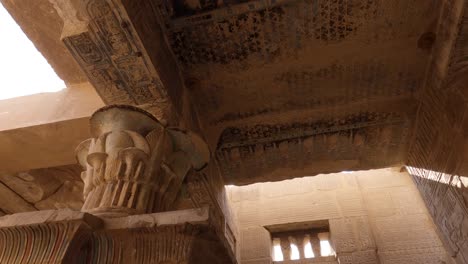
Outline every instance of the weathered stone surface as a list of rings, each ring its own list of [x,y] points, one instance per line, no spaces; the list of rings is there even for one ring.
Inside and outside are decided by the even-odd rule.
[[[69,208],[75,210],[79,210],[82,208],[84,200],[82,195],[83,189],[83,183],[80,181],[71,181],[65,180],[62,184],[58,190],[53,194],[45,199],[35,203],[35,207],[40,210],[53,209],[62,209]]]
[[[263,3],[252,1],[226,6],[220,2],[190,3],[146,1],[116,1],[94,0],[81,3],[52,1],[65,22],[64,40],[106,103],[150,104],[167,103],[191,126],[198,127],[199,120],[209,144],[215,152],[227,183],[246,184],[260,180],[279,180],[283,178],[344,170],[377,168],[402,164],[404,160],[409,128],[416,112],[416,101],[413,96],[423,84],[424,74],[435,38],[435,27],[441,5],[434,2],[421,1],[411,2],[396,0],[386,3],[359,1],[355,3],[322,1],[289,3],[284,1]],[[229,135],[233,131],[242,134],[254,132],[248,140]],[[185,91],[184,85],[190,90],[190,99]],[[336,16],[324,16],[330,12]],[[278,164],[277,159],[287,161]],[[177,57],[177,64],[172,53]]]
[[[8,214],[20,212],[25,212],[34,211],[38,210],[33,205],[29,203],[16,193],[3,184],[1,182],[0,185],[0,207],[2,211]]]
[[[403,146],[407,141],[410,125],[409,119],[402,113],[378,112],[368,112],[329,120],[325,119],[317,121],[262,125],[258,124],[254,126],[228,128],[222,133],[217,146],[216,157],[226,182],[230,184],[247,184],[262,181],[272,181],[321,173],[326,173],[393,166],[400,164],[405,155],[405,150]]]
[[[210,219],[209,213],[211,209],[208,206],[203,208],[197,208],[193,209],[150,214],[136,215],[126,217],[114,218],[104,218],[105,229],[114,229],[137,228],[150,228],[159,226],[164,225],[175,225],[183,223],[190,223],[194,224],[201,223],[208,223]]]
[[[36,177],[28,173],[20,173],[12,175],[6,174],[0,174],[0,181],[25,199],[28,203],[35,203],[41,200],[46,198],[56,191],[60,186],[61,182],[56,179],[52,177]]]
[[[74,164],[76,163],[74,152],[74,148],[82,141],[90,137],[89,132],[88,117],[86,117],[26,127],[3,131],[0,134],[0,158],[2,162],[0,170],[3,172],[14,173],[20,171],[27,171],[31,169],[43,168],[44,166],[53,167]]]
[[[267,241],[268,236],[260,225],[325,219],[330,219],[333,241],[340,263],[450,263],[419,200],[405,177],[387,175],[337,178],[329,175],[293,183],[294,189],[290,192],[280,184],[267,189],[249,186],[232,197],[241,223],[241,237],[236,236],[235,214],[226,203],[224,184],[245,184],[286,179],[306,175],[407,164],[450,253],[459,264],[468,263],[468,178],[467,116],[467,2],[462,0],[445,1],[405,0],[373,1],[233,1],[228,4],[214,1],[73,0],[25,1],[21,3],[2,0],[29,35],[68,83],[83,79],[84,74],[71,75],[76,67],[58,40],[61,32],[68,48],[106,103],[144,104],[144,108],[161,119],[160,130],[170,130],[166,124],[200,129],[217,158],[202,172],[186,174],[187,165],[170,158],[160,159],[165,171],[183,175],[162,210],[208,206],[211,229],[208,238],[218,237],[222,245],[247,257],[246,263],[269,263],[269,245],[264,244],[238,249],[239,240],[244,246],[256,239]],[[71,146],[89,136],[85,119],[4,131],[0,136],[0,171],[13,172],[72,163]],[[85,176],[85,194],[97,192],[94,207],[104,206],[99,199],[114,191],[113,180],[140,175],[131,168],[142,168],[139,158],[150,152],[145,146],[158,141],[141,137],[120,128],[93,136],[102,148],[80,159],[89,171]],[[187,261],[187,256],[175,255],[161,257],[143,246],[161,242],[153,235],[159,232],[163,238],[177,237],[178,241],[190,244],[202,229],[185,225],[161,227],[153,214],[117,220],[109,226],[150,229],[147,233],[130,232],[129,239],[118,233],[97,232],[92,235],[94,252],[86,257],[96,262],[110,261],[122,254],[136,257],[138,262]],[[0,214],[48,208],[81,207],[81,187],[73,178],[57,181],[48,177],[31,179],[23,177],[0,177]],[[127,198],[135,200],[140,191],[129,187],[131,180],[126,179]],[[119,164],[108,157],[119,155],[124,152]],[[177,215],[158,219],[172,223]],[[206,211],[194,218],[204,223]],[[143,249],[134,255],[123,248]],[[99,191],[100,179],[108,185]],[[154,137],[164,139],[164,131]],[[18,247],[19,238],[11,247]],[[110,254],[99,256],[101,250]]]
[[[443,6],[443,15],[440,26],[439,33],[443,38],[437,39],[434,51],[434,56],[429,69],[427,84],[420,97],[420,108],[414,138],[408,154],[408,169],[420,191],[427,207],[442,236],[445,245],[457,262],[463,264],[468,263],[468,252],[465,246],[465,242],[468,238],[468,205],[465,200],[466,194],[466,177],[468,173],[466,169],[467,150],[466,117],[468,96],[467,59],[468,52],[467,48],[468,20],[467,5],[466,1],[446,1]]]
[[[101,219],[92,215],[85,213],[71,210],[67,209],[68,210],[43,210],[36,212],[17,213],[15,214],[4,216],[0,218],[0,228],[5,228],[19,226],[25,226],[43,224],[58,222],[73,221],[82,221],[86,222],[89,226],[94,228],[98,228],[102,227],[103,223]]]
[[[80,65],[103,99],[105,103],[141,104],[170,101],[179,106],[183,87],[180,78],[176,64],[172,62],[174,71],[170,73],[172,79],[168,85],[172,84],[172,89],[168,89],[163,81],[168,81],[168,68],[157,67],[160,62],[152,59],[146,50],[138,31],[138,17],[129,18],[126,10],[122,6],[121,1],[92,0],[90,1],[63,3],[59,1],[53,1],[58,12],[62,16],[65,26],[62,33],[64,42],[73,56]],[[159,54],[166,54],[164,58],[158,57],[164,61],[164,66],[168,67],[172,58],[170,52],[161,50],[166,44],[158,34],[152,34],[159,42],[158,49],[148,49]],[[155,29],[160,28],[158,23],[155,19],[154,24]],[[147,23],[151,17],[143,17]],[[145,8],[140,11],[138,15],[145,10],[152,11]],[[161,76],[165,77],[162,81]]]
[[[0,174],[0,184],[8,187],[10,195],[14,194],[16,203],[20,203],[17,211],[12,211],[14,205],[3,207],[0,204],[0,208],[6,212],[11,213],[34,210],[62,209],[67,208],[78,210],[82,207],[83,203],[82,190],[83,192],[83,183],[79,178],[80,170],[79,166],[75,165],[33,170],[25,172],[10,174]],[[22,209],[20,205],[24,205]]]
[[[33,169],[52,167],[73,164],[75,160],[73,150],[77,144],[89,136],[87,118],[98,108],[104,106],[102,101],[89,83],[82,83],[69,86],[61,91],[52,93],[43,93],[2,100],[0,106],[0,156],[1,162],[0,172],[14,173],[27,171]],[[19,155],[23,158],[15,158]]]
[[[422,87],[433,44],[440,4],[433,1],[336,1],[235,1],[228,5],[214,1],[170,1],[159,3],[156,8],[167,25],[168,37],[196,106],[210,145],[217,148],[217,154],[227,182],[234,184],[246,184],[258,181],[283,180],[279,177],[299,176],[344,170],[378,168],[395,165],[403,162],[409,122],[417,111],[414,107],[398,113],[401,123],[373,125],[366,122],[375,117],[384,122],[394,122],[394,110],[401,107],[388,105],[381,111],[373,110],[379,106],[394,101],[413,106],[417,105],[413,97]],[[304,165],[303,159],[318,161]],[[319,141],[311,147],[306,141]],[[348,119],[355,127],[347,126]],[[242,137],[249,133],[249,138]]]

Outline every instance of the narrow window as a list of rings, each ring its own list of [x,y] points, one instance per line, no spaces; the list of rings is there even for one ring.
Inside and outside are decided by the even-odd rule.
[[[310,235],[305,235],[304,240],[304,254],[305,258],[314,258],[315,256],[313,251],[312,246],[310,239]]]
[[[329,233],[320,233],[319,232],[318,237],[320,240],[320,255],[324,257],[328,256],[332,256],[334,253],[329,241]]]
[[[335,254],[329,240],[330,235],[329,230],[329,225],[327,220],[321,220],[323,221],[318,221],[303,223],[295,223],[291,224],[270,226],[265,228],[269,231],[272,238],[272,258],[275,263],[284,261],[317,258],[320,263],[320,258],[324,258],[336,255]],[[322,261],[328,261],[329,259],[325,259]]]
[[[283,254],[281,248],[280,240],[279,238],[275,238],[274,240],[273,238],[273,260],[276,261],[283,261],[284,259]]]
[[[300,255],[299,250],[297,246],[297,245],[291,243],[290,245],[291,249],[291,260],[298,260],[300,259]]]

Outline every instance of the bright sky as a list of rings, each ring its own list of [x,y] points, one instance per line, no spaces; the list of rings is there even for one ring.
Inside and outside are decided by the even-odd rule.
[[[0,34],[1,38],[0,45],[0,100],[39,93],[48,92],[55,92],[66,88],[64,82],[59,78],[45,59],[39,52],[0,3]]]

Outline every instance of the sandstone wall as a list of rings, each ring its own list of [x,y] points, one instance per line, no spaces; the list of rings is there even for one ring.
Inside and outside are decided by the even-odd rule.
[[[465,114],[467,110],[466,95],[461,96],[459,88],[449,87],[442,90],[431,87],[426,91],[421,106],[417,122],[417,128],[414,140],[408,156],[408,170],[412,176],[440,233],[452,256],[461,264],[468,264],[468,167],[466,163],[468,156],[468,135],[466,131],[468,123]]]
[[[438,40],[435,46],[433,61],[428,74],[428,79],[423,91],[419,97],[420,103],[414,136],[409,150],[407,163],[409,172],[413,177],[431,215],[451,255],[456,259],[457,263],[464,264],[468,263],[468,167],[466,161],[468,157],[468,103],[468,73],[466,68],[468,55],[468,1],[447,1],[441,17],[443,22],[439,27]]]
[[[468,264],[468,167],[466,163],[468,156],[468,136],[467,132],[468,119],[464,116],[467,110],[466,99],[459,95],[457,89],[450,88],[442,90],[430,88],[420,110],[415,138],[408,156],[408,170],[413,177],[430,213],[450,250],[450,254],[456,258],[459,263]]]
[[[238,218],[242,264],[256,264],[271,263],[271,247],[270,236],[264,226],[289,223],[328,219],[330,224],[331,241],[341,263],[366,263],[401,264],[414,263],[429,264],[452,263],[436,232],[431,219],[417,190],[409,175],[394,169],[381,169],[383,170],[362,171],[349,174],[332,174],[301,178],[281,182],[256,184],[240,187],[227,187],[229,196]],[[318,263],[316,262],[295,262],[290,263]],[[323,263],[339,263],[337,262],[319,262]]]

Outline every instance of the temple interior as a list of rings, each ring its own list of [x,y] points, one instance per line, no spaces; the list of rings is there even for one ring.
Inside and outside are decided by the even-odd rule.
[[[117,264],[468,264],[468,0],[0,0],[0,231],[0,264],[20,263]]]

